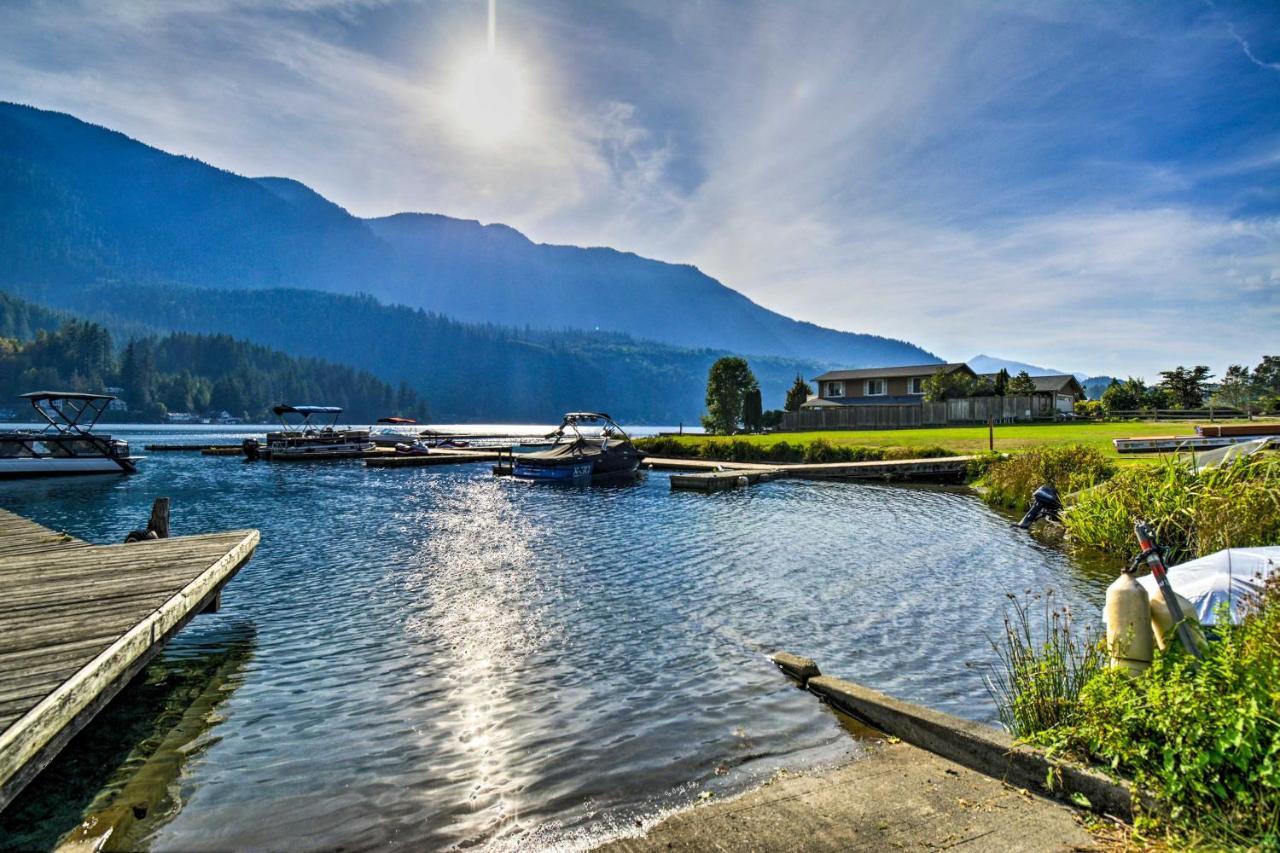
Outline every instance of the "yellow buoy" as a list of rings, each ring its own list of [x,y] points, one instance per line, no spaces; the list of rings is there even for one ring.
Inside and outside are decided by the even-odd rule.
[[[1162,591],[1157,589],[1156,595],[1150,597],[1151,623],[1155,641],[1161,650],[1167,649],[1170,644],[1178,642],[1173,617],[1165,602]],[[1174,592],[1174,596],[1187,623],[1194,643],[1202,652],[1208,646],[1200,626],[1193,604],[1182,596]]]
[[[1148,668],[1152,659],[1154,643],[1150,599],[1146,590],[1126,571],[1107,590],[1104,614],[1107,632],[1107,642],[1112,667],[1125,669],[1131,674],[1138,674]]]

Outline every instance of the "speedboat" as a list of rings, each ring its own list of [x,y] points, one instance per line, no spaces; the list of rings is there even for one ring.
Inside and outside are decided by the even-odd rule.
[[[549,443],[535,451],[512,453],[511,476],[523,479],[571,483],[597,483],[632,479],[636,477],[643,454],[635,448],[626,434],[609,415],[601,413],[578,412],[566,414],[559,428],[548,436]],[[601,427],[598,435],[584,435],[580,427]]]
[[[376,449],[368,430],[344,428],[337,428],[336,421],[343,410],[339,407],[278,405],[271,410],[281,419],[282,427],[280,431],[268,433],[264,445],[253,438],[247,439],[241,444],[246,457],[251,460],[262,459],[273,461],[301,461],[361,458]],[[321,425],[317,426],[314,420],[321,420]]]
[[[396,428],[417,426],[416,419],[397,417],[383,417],[376,421],[375,427],[382,427],[378,429],[371,429],[371,440],[379,447],[393,448],[409,439],[414,439],[414,435]]]
[[[128,442],[103,434],[96,434],[91,431],[115,396],[89,393],[40,391],[19,395],[28,400],[37,414],[48,425],[40,430],[13,430],[0,432],[0,478],[16,478],[71,475],[137,473],[136,463],[142,458],[130,456]]]

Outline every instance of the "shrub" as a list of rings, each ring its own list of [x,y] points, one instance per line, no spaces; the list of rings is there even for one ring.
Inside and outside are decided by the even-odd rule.
[[[1090,418],[1100,418],[1104,416],[1105,410],[1101,400],[1077,400],[1074,404],[1074,413],[1079,416]]]
[[[1075,544],[1130,556],[1138,551],[1132,528],[1135,518],[1148,521],[1170,564],[1223,548],[1270,544],[1280,539],[1280,459],[1251,457],[1198,472],[1172,458],[1161,465],[1128,468],[1100,487],[1082,493],[1063,515],[1065,528]]]
[[[1037,447],[986,464],[986,472],[982,482],[985,487],[984,497],[990,503],[1011,508],[1023,508],[1036,488],[1045,484],[1051,484],[1063,495],[1101,483],[1111,477],[1115,471],[1115,465],[1096,449],[1076,444],[1057,447]]]
[[[1080,692],[1078,705],[1060,724],[1046,728],[1030,738],[1034,743],[1066,750],[1113,768],[1151,790],[1168,817],[1168,828],[1181,847],[1276,849],[1280,842],[1280,674],[1280,576],[1272,576],[1253,612],[1237,627],[1222,619],[1218,628],[1220,636],[1197,663],[1175,645],[1157,655],[1149,671],[1132,678],[1110,669],[1094,675]]]

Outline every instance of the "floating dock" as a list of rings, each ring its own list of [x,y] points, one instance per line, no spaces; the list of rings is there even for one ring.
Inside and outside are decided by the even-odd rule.
[[[962,478],[970,462],[977,458],[971,455],[922,459],[880,460],[855,462],[782,464],[722,462],[711,460],[646,457],[643,463],[647,467],[661,470],[714,472],[720,474],[767,474],[796,479],[862,479],[887,481],[902,480],[948,481]]]
[[[147,444],[144,449],[149,452],[190,452],[219,451],[234,451],[238,452],[242,449],[240,444]]]
[[[783,476],[782,472],[774,469],[769,471],[747,470],[703,471],[691,473],[673,473],[670,478],[671,490],[718,491],[744,487]]]
[[[500,454],[496,452],[457,450],[439,453],[434,452],[423,455],[397,454],[393,452],[367,456],[364,464],[371,468],[405,468],[481,462],[494,462],[499,460]]]
[[[260,539],[256,529],[160,539],[117,545],[93,545],[0,509],[0,810],[100,711],[195,614],[217,608],[222,587],[249,561]]]
[[[1117,453],[1196,452],[1218,449],[1258,439],[1265,436],[1246,435],[1242,436],[1209,436],[1184,435],[1180,436],[1143,436],[1112,439]]]

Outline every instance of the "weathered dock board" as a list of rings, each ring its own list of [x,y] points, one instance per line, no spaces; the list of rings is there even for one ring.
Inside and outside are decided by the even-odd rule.
[[[670,489],[675,490],[690,490],[710,492],[737,488],[751,485],[785,475],[776,469],[767,471],[748,470],[704,471],[692,473],[673,473],[670,478]]]
[[[91,545],[0,509],[0,810],[4,807],[191,617],[215,605],[224,586],[252,556],[260,538],[254,529],[113,545]]]
[[[497,452],[451,451],[444,453],[432,453],[424,455],[386,454],[365,458],[365,466],[373,468],[400,468],[483,462],[493,462],[499,460],[500,456]]]

